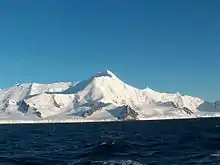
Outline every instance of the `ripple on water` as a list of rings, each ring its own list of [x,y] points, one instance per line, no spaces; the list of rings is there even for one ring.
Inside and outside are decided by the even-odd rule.
[[[186,164],[200,164],[219,164],[220,160],[220,127],[215,126],[220,124],[218,119],[202,119],[198,120],[170,121],[121,122],[119,123],[102,123],[58,124],[4,125],[0,125],[0,131],[2,136],[0,136],[0,165],[88,165],[138,165],[145,164],[149,165]]]
[[[144,165],[136,161],[128,160],[118,160],[120,161],[116,160],[110,160],[106,161],[79,161],[72,164],[70,165]]]

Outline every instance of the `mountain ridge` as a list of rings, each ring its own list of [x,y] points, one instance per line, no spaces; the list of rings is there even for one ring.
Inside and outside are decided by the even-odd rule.
[[[188,118],[193,117],[201,117],[205,114],[206,116],[210,114],[216,116],[220,110],[219,102],[209,102],[199,98],[185,95],[182,96],[180,93],[161,93],[149,88],[139,89],[127,84],[122,81],[112,72],[106,69],[105,71],[97,73],[85,80],[77,82],[58,82],[50,84],[42,84],[34,83],[18,84],[15,86],[0,90],[0,120],[24,120],[29,119],[34,120],[51,119],[72,119],[80,117],[89,120],[126,120],[130,119],[139,120],[146,120],[152,118],[180,118],[184,117]]]

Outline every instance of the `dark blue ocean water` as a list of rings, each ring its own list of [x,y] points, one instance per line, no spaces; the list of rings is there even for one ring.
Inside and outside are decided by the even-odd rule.
[[[60,124],[29,124],[7,125],[0,125],[0,164],[4,165],[79,165],[77,164],[94,165],[110,164],[114,165],[129,164],[152,164],[150,165],[183,164],[193,165],[198,164],[220,164],[220,119],[198,119],[194,120],[181,120],[159,121],[142,121],[124,122],[100,123]]]

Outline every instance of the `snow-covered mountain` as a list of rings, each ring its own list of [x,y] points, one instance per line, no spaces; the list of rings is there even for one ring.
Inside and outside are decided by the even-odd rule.
[[[220,105],[218,101],[213,103],[191,96],[183,96],[179,93],[172,94],[168,93],[160,93],[149,88],[143,89],[137,89],[125,83],[110,71],[106,69],[106,71],[98,73],[86,80],[74,83],[70,82],[65,82],[50,84],[38,84],[34,83],[24,84],[18,84],[15,86],[0,91],[0,120],[23,120],[66,120],[79,121],[77,120],[88,121],[115,120],[126,120],[130,119],[139,120],[173,118],[186,118],[206,116],[210,115],[215,116],[219,114],[220,110]]]

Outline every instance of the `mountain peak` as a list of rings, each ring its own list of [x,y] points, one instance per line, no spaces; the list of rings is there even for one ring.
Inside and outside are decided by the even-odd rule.
[[[143,91],[154,92],[156,92],[154,90],[148,87],[147,87],[143,89]]]
[[[109,70],[107,70],[100,72],[96,73],[93,77],[109,77],[116,78],[115,74]]]

